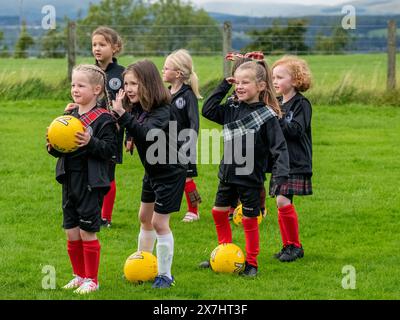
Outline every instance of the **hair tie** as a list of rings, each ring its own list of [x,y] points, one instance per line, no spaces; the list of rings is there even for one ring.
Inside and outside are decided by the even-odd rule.
[[[250,58],[257,61],[261,61],[264,60],[264,56],[263,52],[259,51],[252,51],[254,52],[249,52],[244,55],[245,58]]]
[[[237,59],[235,58],[244,58],[244,55],[241,54],[236,52],[230,52],[226,54],[225,59],[228,60],[233,61]]]
[[[254,52],[249,52],[243,55],[243,54],[235,52],[229,52],[225,57],[226,60],[234,61],[238,58],[249,58],[256,61],[260,61],[264,60],[264,56],[263,52],[259,51],[252,51]]]

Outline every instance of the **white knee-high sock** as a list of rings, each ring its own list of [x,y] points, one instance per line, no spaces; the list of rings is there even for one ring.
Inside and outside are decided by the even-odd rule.
[[[157,244],[156,248],[157,252],[158,270],[158,275],[164,275],[172,279],[171,273],[171,269],[173,257],[174,249],[174,240],[172,232],[162,235],[157,234]]]
[[[156,238],[156,234],[155,230],[148,231],[141,228],[138,237],[138,251],[144,251],[148,252],[153,253]]]

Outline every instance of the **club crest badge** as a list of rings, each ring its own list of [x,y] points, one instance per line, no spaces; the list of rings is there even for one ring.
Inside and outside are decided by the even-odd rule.
[[[181,97],[177,99],[175,103],[175,104],[178,109],[182,109],[186,106],[186,102],[184,98],[182,97]]]
[[[121,84],[122,84],[121,80],[117,78],[113,78],[109,80],[109,87],[113,90],[119,90],[121,88]]]
[[[291,122],[293,118],[293,111],[289,111],[285,116],[286,123],[287,122]]]

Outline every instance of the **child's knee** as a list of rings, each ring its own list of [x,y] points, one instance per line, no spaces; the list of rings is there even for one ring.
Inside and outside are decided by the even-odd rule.
[[[95,232],[90,232],[80,229],[80,235],[82,240],[85,241],[92,241],[97,239],[96,234]]]
[[[291,204],[291,200],[288,198],[282,195],[278,195],[276,201],[278,209],[279,208],[283,207],[287,205]]]

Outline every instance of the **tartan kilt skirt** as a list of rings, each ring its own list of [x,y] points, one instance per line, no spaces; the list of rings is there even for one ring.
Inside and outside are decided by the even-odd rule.
[[[312,195],[312,184],[310,175],[290,175],[286,184],[280,185],[276,184],[274,177],[272,176],[270,181],[269,192],[269,196],[286,195]]]

